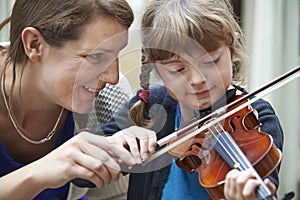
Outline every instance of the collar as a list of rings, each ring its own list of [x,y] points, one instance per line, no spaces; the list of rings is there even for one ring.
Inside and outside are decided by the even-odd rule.
[[[211,113],[225,105],[233,101],[236,95],[236,93],[237,89],[233,87],[226,91],[226,92],[215,104],[208,108],[201,110],[195,110],[194,112],[194,116],[198,119],[199,119]]]

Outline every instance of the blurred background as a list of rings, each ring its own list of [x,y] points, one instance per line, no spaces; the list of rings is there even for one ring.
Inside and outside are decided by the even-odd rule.
[[[246,73],[246,77],[248,81],[247,89],[251,92],[284,73],[299,65],[300,61],[300,53],[299,49],[300,45],[300,0],[233,0],[234,11],[240,19],[240,23],[246,35],[246,41],[249,60],[249,65]],[[284,131],[285,137],[282,163],[280,173],[280,186],[278,192],[279,197],[282,197],[284,193],[292,190],[296,192],[296,199],[300,200],[300,95],[300,80],[297,79],[265,97],[273,106],[281,122]],[[140,61],[140,41],[136,34],[135,30],[139,28],[140,18],[147,0],[128,0],[135,13],[135,21],[131,28],[133,32],[129,39],[129,45],[123,52],[120,59],[121,65],[121,71],[129,81],[134,93],[139,87],[138,81]],[[11,10],[13,0],[0,0],[0,21],[7,17]],[[0,41],[9,41],[8,34],[9,27],[7,26],[0,34]]]

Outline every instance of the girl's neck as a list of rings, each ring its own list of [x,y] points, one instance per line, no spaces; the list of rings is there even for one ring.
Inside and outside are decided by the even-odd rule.
[[[230,87],[228,87],[228,89],[226,93],[226,97],[225,94],[221,97],[220,98],[214,105],[210,105],[212,106],[202,110],[200,110],[207,114],[214,111],[214,110],[219,108],[220,107],[224,106],[229,99],[233,97],[236,92],[238,93],[240,93],[239,91],[237,92],[235,88],[234,87],[230,85]],[[186,105],[180,102],[179,101],[180,109],[181,118],[183,121],[184,122],[194,117],[194,111],[196,111],[192,109]]]
[[[183,120],[182,123],[183,123],[190,119],[194,116],[194,111],[190,108],[184,104],[180,102],[179,101],[180,109],[181,119]]]

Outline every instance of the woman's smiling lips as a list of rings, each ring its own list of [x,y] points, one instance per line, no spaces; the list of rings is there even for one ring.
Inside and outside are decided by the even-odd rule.
[[[104,89],[102,88],[96,88],[96,89],[85,86],[82,87],[86,90],[84,91],[86,91],[93,95],[93,97],[98,96],[100,90]]]

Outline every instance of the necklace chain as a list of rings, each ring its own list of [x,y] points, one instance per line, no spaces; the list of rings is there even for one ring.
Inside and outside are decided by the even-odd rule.
[[[57,120],[53,128],[48,134],[46,137],[38,141],[34,140],[31,139],[27,137],[21,132],[13,118],[13,117],[9,108],[5,93],[4,84],[4,75],[3,73],[1,79],[2,83],[1,86],[1,90],[5,106],[7,110],[7,112],[9,116],[9,118],[12,123],[14,127],[21,137],[27,141],[32,144],[42,144],[47,142],[52,139],[52,138],[56,132],[58,124],[62,116],[64,110],[63,106],[62,108],[59,115]]]

